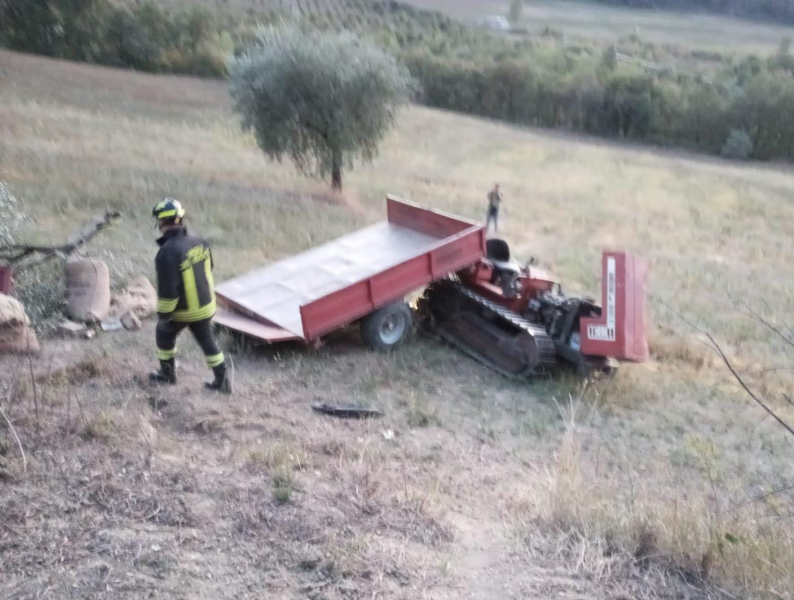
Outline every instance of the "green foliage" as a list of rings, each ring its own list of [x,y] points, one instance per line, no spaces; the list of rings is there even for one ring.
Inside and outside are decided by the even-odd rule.
[[[23,305],[32,323],[38,328],[45,326],[47,320],[56,315],[62,314],[66,303],[66,293],[64,273],[65,259],[56,259],[16,273],[15,278],[15,296]]]
[[[351,120],[354,103],[366,105],[352,94],[366,84],[340,54],[337,63],[318,68],[317,31],[333,35],[346,29],[359,40],[366,39],[403,60],[423,91],[420,100],[428,105],[527,125],[558,128],[599,136],[634,139],[717,154],[732,152],[739,138],[728,144],[732,130],[745,131],[752,145],[753,159],[794,159],[794,103],[794,60],[788,39],[782,40],[778,52],[769,57],[747,56],[741,58],[655,46],[634,35],[618,41],[613,47],[561,45],[555,32],[518,40],[465,24],[447,16],[390,0],[366,0],[333,4],[303,3],[290,30],[304,32],[309,43],[294,48],[295,56],[308,58],[310,62],[281,77],[281,85],[292,85],[290,78],[317,72],[317,85],[329,85],[332,76],[348,78],[333,102],[341,102],[338,114],[316,99],[285,112],[277,108],[264,108],[261,116],[274,125],[257,130],[260,144],[269,156],[293,158],[305,170],[327,176],[361,158],[371,159],[397,105],[386,111],[384,122],[368,111]],[[225,72],[227,56],[237,47],[238,63],[253,59],[240,48],[268,48],[260,40],[259,28],[249,20],[229,20],[222,25],[204,7],[169,13],[150,1],[128,9],[104,0],[29,0],[22,12],[18,0],[0,0],[0,43],[23,50],[150,71],[217,75]],[[256,13],[261,23],[281,23],[287,15],[279,10]],[[333,121],[337,124],[326,132],[327,142],[313,126]],[[719,10],[721,0],[700,0],[700,4]],[[369,85],[376,88],[387,84],[379,73]],[[266,78],[260,74],[248,82],[261,88]],[[698,72],[691,61],[708,67],[708,76]],[[288,49],[271,47],[271,55],[285,55]],[[613,0],[643,6],[644,0]],[[238,107],[263,108],[238,100]],[[747,2],[738,0],[732,4],[741,9]],[[681,72],[664,65],[679,63]],[[778,0],[781,8],[794,0]],[[298,118],[310,113],[309,121]],[[275,93],[268,84],[266,94]],[[334,158],[334,147],[342,152]]]
[[[95,60],[96,56],[103,52],[101,40],[104,23],[114,9],[106,0],[27,0],[23,2],[16,0],[0,0],[0,40],[10,48],[46,55],[88,61]]]
[[[737,159],[747,159],[753,154],[753,144],[752,140],[747,132],[742,130],[732,129],[722,148],[721,153],[723,157]]]
[[[742,94],[735,103],[735,122],[748,132],[754,145],[754,156],[761,159],[790,158],[794,156],[794,75],[784,71],[771,72],[765,71],[752,79],[745,85]]]
[[[377,153],[378,144],[394,121],[397,109],[407,101],[413,83],[405,67],[370,43],[365,43],[348,33],[320,33],[304,32],[295,27],[269,27],[261,30],[256,46],[234,60],[231,70],[233,98],[244,128],[253,131],[260,146],[267,155],[275,159],[290,158],[302,170],[322,176],[331,174],[334,187],[340,189],[342,167],[351,167],[355,159],[372,160]]]
[[[277,504],[285,504],[291,501],[294,488],[294,474],[285,467],[279,467],[273,474],[273,497]]]
[[[11,0],[0,0],[0,43],[13,49],[62,58],[156,72],[171,72],[210,76],[224,75],[227,57],[234,49],[229,33],[223,33],[214,14],[204,7],[193,7],[170,13],[151,0],[136,4],[132,9],[107,0]]]

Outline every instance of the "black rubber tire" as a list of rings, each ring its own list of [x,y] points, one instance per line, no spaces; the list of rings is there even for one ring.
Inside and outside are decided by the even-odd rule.
[[[361,336],[367,346],[374,350],[381,351],[388,351],[400,345],[409,335],[412,325],[412,314],[408,305],[403,302],[395,302],[379,309],[366,316],[361,322]],[[389,330],[390,326],[395,328]]]

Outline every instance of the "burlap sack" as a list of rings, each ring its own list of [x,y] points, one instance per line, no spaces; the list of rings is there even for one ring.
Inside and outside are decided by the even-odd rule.
[[[7,352],[38,352],[39,344],[34,331],[30,327],[29,320],[21,304],[15,299],[9,296],[0,294],[0,353]]]
[[[143,319],[155,313],[157,304],[157,294],[155,289],[145,276],[138,276],[131,281],[128,285],[127,290],[120,294],[113,296],[110,309],[108,316],[109,319],[121,319],[125,314],[132,313],[140,319]]]
[[[134,312],[130,311],[121,317],[121,322],[123,326],[126,330],[133,331],[138,331],[142,328],[142,324],[140,320]]]
[[[102,261],[83,259],[68,260],[65,267],[67,283],[67,314],[73,321],[94,323],[101,321],[106,318],[110,309],[110,277],[107,265]]]

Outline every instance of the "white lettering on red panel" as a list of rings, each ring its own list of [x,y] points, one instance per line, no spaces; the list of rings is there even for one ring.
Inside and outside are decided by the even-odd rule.
[[[590,340],[597,341],[615,341],[616,337],[616,262],[614,257],[607,257],[607,284],[606,305],[605,309],[607,318],[606,325],[589,325],[587,329],[587,335]]]

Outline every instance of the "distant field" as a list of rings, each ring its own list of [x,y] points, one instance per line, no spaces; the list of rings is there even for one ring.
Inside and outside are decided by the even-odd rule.
[[[645,40],[660,44],[678,45],[702,50],[729,51],[766,54],[775,51],[780,41],[787,36],[794,37],[794,27],[701,13],[664,10],[648,10],[607,6],[588,2],[573,2],[565,0],[533,0],[525,2],[523,18],[520,25],[535,33],[543,31],[547,27],[560,31],[569,36],[606,41],[611,41],[637,33]],[[279,9],[289,12],[312,12],[321,11],[339,12],[360,8],[363,12],[371,0],[158,0],[163,6],[180,6],[200,4],[216,7],[225,12],[256,11]],[[507,16],[509,0],[404,0],[405,3],[429,10],[436,10],[458,18],[475,21],[491,15]],[[124,0],[132,4],[136,0]]]
[[[774,51],[782,38],[794,35],[794,28],[790,27],[698,13],[685,13],[661,10],[657,11],[612,7],[584,2],[570,2],[562,0],[532,0],[525,3],[522,25],[533,31],[539,31],[547,27],[560,30],[569,35],[608,40],[613,40],[636,33],[648,41],[665,44],[678,44],[706,50],[732,50],[745,52],[768,53]],[[477,19],[490,15],[507,15],[509,2],[505,0],[406,0],[409,4],[428,9],[438,10],[464,19]]]

